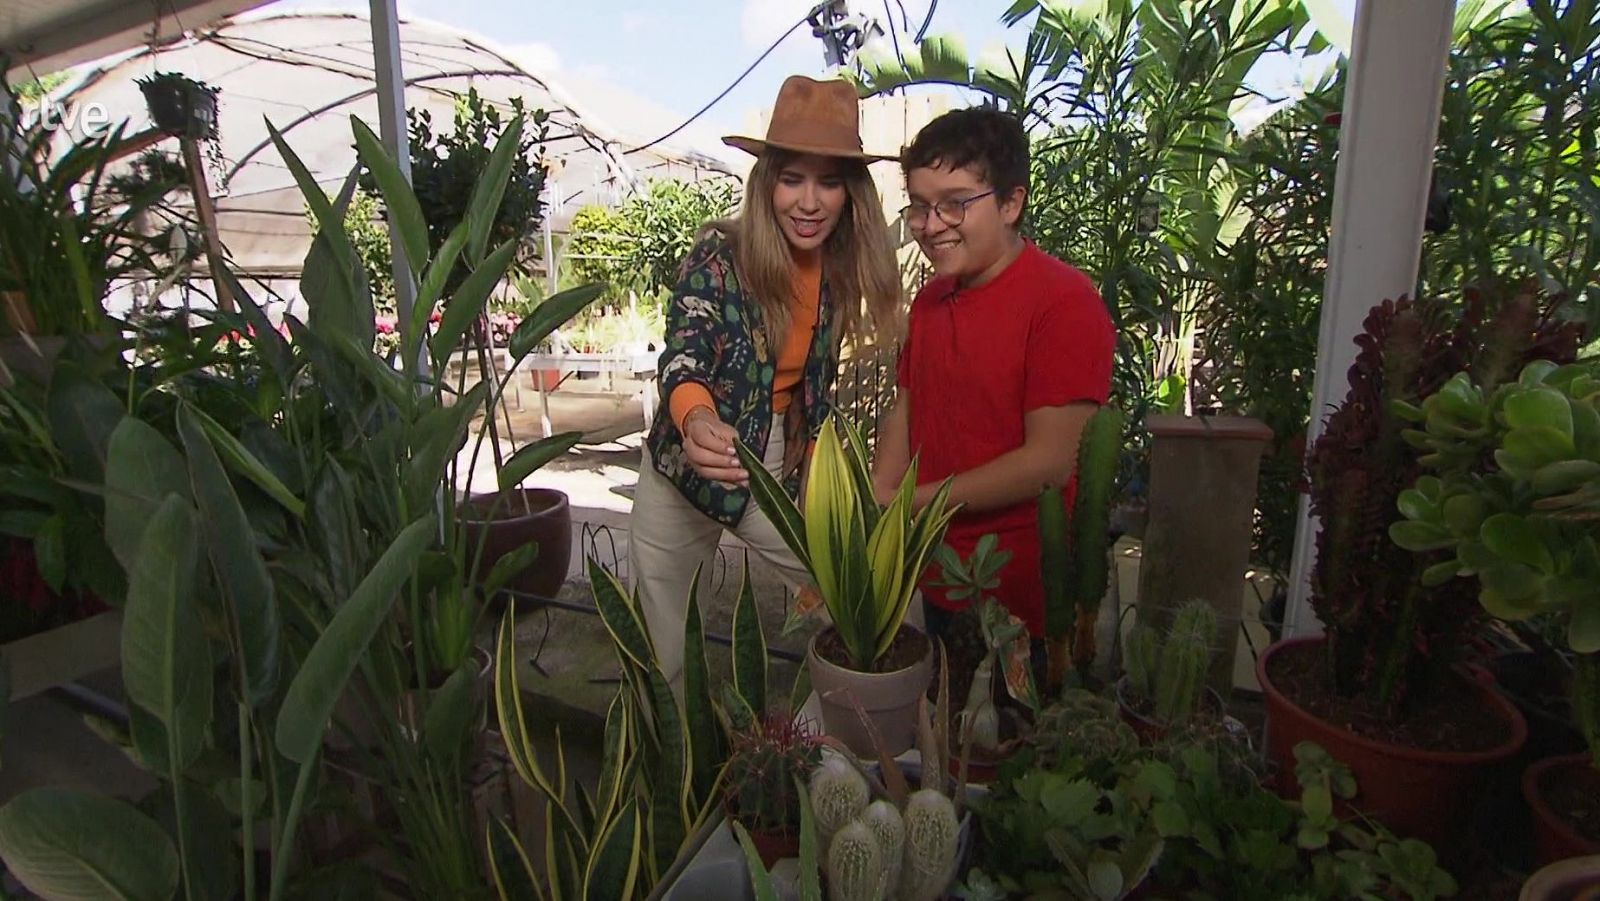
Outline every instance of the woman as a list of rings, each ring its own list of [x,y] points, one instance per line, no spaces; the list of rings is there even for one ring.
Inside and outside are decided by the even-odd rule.
[[[663,403],[648,435],[630,525],[630,568],[663,675],[676,686],[681,678],[688,592],[698,568],[712,560],[724,528],[732,531],[794,586],[804,585],[809,576],[750,498],[748,478],[733,449],[736,442],[763,449],[765,468],[796,491],[803,459],[826,414],[843,336],[894,327],[902,305],[899,276],[878,193],[867,171],[868,162],[894,158],[862,152],[856,92],[843,81],[821,82],[798,76],[787,79],[780,91],[765,140],[730,136],[724,141],[756,156],[739,217],[710,224],[689,256],[669,307],[666,341],[659,368]]]

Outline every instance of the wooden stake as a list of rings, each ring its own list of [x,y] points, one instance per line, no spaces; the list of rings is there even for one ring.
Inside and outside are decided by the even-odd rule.
[[[213,278],[218,309],[230,313],[235,311],[236,305],[224,274],[225,258],[204,167],[197,140],[191,137],[181,137],[180,142],[184,159],[190,178],[191,189],[206,248],[207,259]]]

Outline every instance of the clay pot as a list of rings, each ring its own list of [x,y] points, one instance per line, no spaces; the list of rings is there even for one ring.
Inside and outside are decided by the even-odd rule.
[[[1424,750],[1366,738],[1315,717],[1279,691],[1268,676],[1272,659],[1286,649],[1322,644],[1324,638],[1316,636],[1282,640],[1270,646],[1258,659],[1257,676],[1266,698],[1266,758],[1277,766],[1280,793],[1296,794],[1294,747],[1302,741],[1313,741],[1352,770],[1359,791],[1349,806],[1381,822],[1401,836],[1423,839],[1438,848],[1455,847],[1483,785],[1485,775],[1498,763],[1514,755],[1528,736],[1526,722],[1513,705],[1492,689],[1487,673],[1472,683],[1483,705],[1497,712],[1507,725],[1508,738],[1494,749],[1470,752],[1445,752]]]
[[[749,830],[750,837],[764,866],[771,871],[779,861],[788,858],[798,858],[800,854],[800,842],[798,834],[790,835],[762,830]]]
[[[1588,839],[1555,811],[1545,799],[1543,786],[1550,783],[1587,779],[1600,788],[1600,774],[1593,772],[1593,762],[1587,752],[1548,758],[1535,763],[1525,771],[1522,780],[1522,793],[1532,815],[1535,853],[1537,862],[1543,865],[1570,858],[1600,855],[1600,844]],[[1599,869],[1590,872],[1600,876]]]
[[[553,598],[566,580],[571,559],[572,525],[568,498],[562,491],[546,488],[525,488],[503,493],[506,497],[496,505],[497,494],[474,495],[463,508],[461,525],[466,535],[468,553],[474,553],[481,535],[486,535],[477,573],[484,578],[502,556],[530,543],[537,543],[538,554],[534,563],[509,580],[505,588],[543,598]],[[484,518],[492,509],[494,518],[486,522]]]
[[[877,731],[889,756],[895,756],[912,747],[915,736],[917,703],[927,690],[933,671],[933,646],[922,631],[905,623],[900,629],[915,632],[928,648],[922,658],[911,666],[889,673],[864,673],[842,667],[823,658],[817,651],[818,640],[833,631],[831,626],[814,636],[808,648],[808,659],[813,687],[819,698],[824,732],[841,740],[853,753],[866,758],[876,758],[877,751],[866,723],[857,711],[857,705]]]
[[[1558,861],[1545,866],[1536,872],[1525,882],[1519,895],[1519,901],[1600,901],[1600,856],[1588,856]]]

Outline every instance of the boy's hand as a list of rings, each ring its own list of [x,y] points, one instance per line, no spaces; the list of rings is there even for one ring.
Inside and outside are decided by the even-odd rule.
[[[738,435],[736,430],[722,421],[710,407],[698,406],[689,412],[683,422],[683,433],[686,458],[697,474],[710,481],[741,486],[747,485],[749,476],[740,463],[735,450]]]

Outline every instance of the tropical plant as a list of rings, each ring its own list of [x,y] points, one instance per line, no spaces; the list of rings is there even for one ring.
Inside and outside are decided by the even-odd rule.
[[[912,504],[918,466],[913,459],[890,505],[881,508],[874,500],[866,447],[857,429],[831,413],[822,425],[811,463],[803,504],[805,515],[762,464],[760,455],[740,442],[736,451],[750,476],[752,497],[777,528],[780,535],[810,573],[854,669],[870,673],[899,632],[921,574],[931,560],[955,511],[947,507],[948,479],[925,507],[913,513]]]
[[[1552,301],[1527,292],[1507,297],[1469,292],[1458,314],[1446,300],[1384,302],[1371,310],[1356,341],[1360,350],[1349,374],[1350,391],[1329,417],[1310,455],[1311,510],[1321,520],[1310,602],[1326,630],[1330,683],[1336,694],[1363,701],[1375,716],[1393,718],[1407,714],[1445,674],[1478,616],[1469,583],[1423,579],[1424,572],[1440,562],[1438,553],[1413,555],[1390,542],[1389,525],[1400,518],[1396,501],[1423,473],[1419,452],[1403,438],[1409,423],[1396,412],[1396,402],[1416,405],[1460,371],[1469,371],[1486,386],[1498,385],[1533,360],[1571,361],[1581,329],[1552,320]]]
[[[1438,585],[1464,576],[1477,582],[1479,603],[1492,617],[1512,624],[1539,617],[1558,617],[1578,667],[1572,708],[1600,766],[1600,641],[1600,606],[1592,588],[1600,579],[1600,536],[1595,517],[1600,508],[1600,365],[1592,361],[1560,367],[1546,360],[1524,366],[1518,378],[1486,390],[1465,373],[1457,374],[1419,405],[1397,404],[1397,413],[1418,426],[1405,437],[1425,452],[1419,461],[1429,471],[1399,495],[1397,506],[1403,518],[1390,525],[1389,535],[1400,547],[1419,553],[1449,552],[1421,575],[1425,583]]]
[[[610,283],[620,297],[630,290],[648,293],[671,290],[677,284],[680,268],[703,224],[727,215],[734,208],[736,181],[725,178],[689,182],[667,179],[653,181],[645,191],[633,194],[619,208],[586,207],[575,214],[563,252],[579,278]]]

